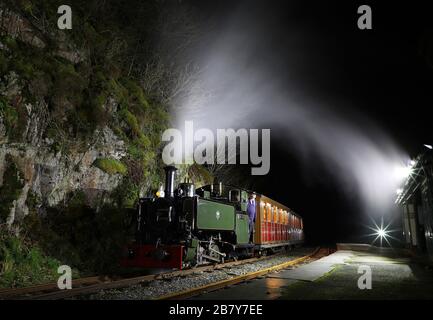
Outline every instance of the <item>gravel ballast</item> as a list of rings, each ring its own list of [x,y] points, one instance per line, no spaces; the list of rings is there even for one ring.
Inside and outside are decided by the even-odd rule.
[[[313,252],[313,248],[300,248],[282,255],[276,255],[260,261],[225,268],[218,270],[214,270],[210,272],[200,271],[184,276],[177,276],[172,278],[161,280],[155,280],[142,283],[119,289],[100,290],[100,292],[84,297],[80,297],[80,299],[101,300],[140,300],[153,299],[168,294],[203,286],[208,284],[232,278],[238,276],[268,268],[306,255]]]

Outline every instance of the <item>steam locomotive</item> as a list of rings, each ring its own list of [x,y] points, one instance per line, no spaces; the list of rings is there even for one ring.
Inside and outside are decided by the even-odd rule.
[[[181,269],[209,263],[222,263],[227,260],[234,260],[246,257],[265,254],[281,250],[288,250],[303,243],[304,239],[302,218],[290,209],[263,195],[256,194],[256,216],[253,237],[250,237],[249,226],[249,218],[246,212],[249,195],[252,191],[220,184],[205,186],[196,190],[194,184],[188,182],[180,183],[175,190],[175,182],[176,168],[168,165],[165,169],[165,191],[160,190],[155,197],[140,198],[137,208],[135,232],[135,241],[127,246],[121,265],[125,267],[156,268],[176,268]]]

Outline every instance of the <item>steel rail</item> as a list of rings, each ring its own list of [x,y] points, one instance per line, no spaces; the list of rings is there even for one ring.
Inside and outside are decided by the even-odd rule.
[[[107,289],[112,289],[125,287],[147,281],[166,279],[178,276],[184,276],[199,272],[211,271],[244,264],[270,259],[277,255],[267,256],[251,258],[242,260],[228,262],[221,264],[212,264],[189,269],[172,271],[161,273],[122,279],[116,279],[106,276],[96,276],[72,280],[73,288],[68,290],[59,290],[56,283],[43,284],[28,287],[9,289],[4,289],[0,290],[0,299],[26,299],[45,300],[64,299],[79,295],[94,293],[100,290]]]
[[[155,300],[166,300],[183,299],[198,295],[206,292],[213,291],[235,284],[259,277],[268,273],[276,271],[305,262],[307,260],[312,258],[316,255],[322,250],[318,247],[311,254],[292,260],[270,267],[242,275],[212,283],[202,286],[186,290],[165,295],[157,297]],[[329,250],[327,249],[327,254],[329,254]]]
[[[43,292],[58,289],[57,283],[46,283],[32,286],[16,288],[12,288],[0,289],[0,299],[4,299],[11,298],[22,295],[29,294],[37,292]],[[102,282],[111,281],[111,278],[106,276],[94,276],[90,277],[72,279],[72,286],[78,286],[98,283]]]

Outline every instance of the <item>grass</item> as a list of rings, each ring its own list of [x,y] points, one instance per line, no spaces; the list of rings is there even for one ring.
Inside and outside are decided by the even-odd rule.
[[[115,159],[105,158],[102,158],[95,160],[94,165],[105,172],[109,174],[119,174],[126,175],[127,173],[127,167],[121,162]]]
[[[6,287],[6,288],[27,286],[52,281],[58,278],[57,269],[60,264],[59,260],[46,256],[38,246],[32,244],[25,239],[15,235],[9,231],[4,227],[0,227],[0,287]]]

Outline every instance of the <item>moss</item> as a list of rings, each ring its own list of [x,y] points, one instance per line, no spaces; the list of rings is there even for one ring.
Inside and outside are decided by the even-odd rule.
[[[0,95],[0,115],[2,118],[6,127],[6,131],[7,135],[10,135],[17,128],[18,120],[18,113],[16,109],[9,105],[7,101],[4,97]]]
[[[14,162],[13,162],[11,157],[8,154],[5,159],[6,164],[6,168],[3,177],[3,184],[0,188],[1,201],[0,208],[0,223],[5,222],[9,215],[10,211],[13,206],[14,201],[18,199],[24,184],[22,178],[22,174],[19,170]]]
[[[133,103],[137,103],[145,110],[149,108],[149,104],[145,97],[144,93],[141,87],[134,81],[130,79],[124,79],[122,83],[127,90],[131,99]]]
[[[148,137],[147,137],[142,133],[140,132],[138,139],[137,139],[140,146],[144,148],[148,148],[151,144],[151,142]]]
[[[86,199],[85,193],[81,190],[78,190],[73,193],[69,195],[69,198],[68,205],[72,207],[79,207],[85,205]]]
[[[54,76],[54,86],[53,90],[55,95],[66,98],[69,102],[75,106],[81,105],[83,94],[82,96],[82,92],[86,85],[86,81],[76,72],[75,68],[72,64],[68,63],[63,63],[57,62],[57,71]],[[64,104],[58,107],[64,108]]]
[[[127,123],[129,127],[136,136],[139,136],[141,132],[139,124],[137,119],[134,114],[132,114],[129,110],[125,109],[122,109],[120,113],[122,119]]]
[[[96,160],[95,159],[94,165],[99,168],[105,172],[109,174],[119,174],[117,173],[124,175],[127,173],[127,169],[125,165],[121,162],[115,159],[105,158],[101,158]]]
[[[124,179],[120,185],[114,190],[113,195],[117,200],[117,204],[119,207],[128,208],[133,208],[136,206],[139,196],[139,187],[135,184],[129,179]]]
[[[26,202],[25,202],[30,212],[35,212],[37,207],[41,202],[41,201],[37,195],[38,194],[36,194],[30,190],[29,190],[27,195]]]
[[[106,103],[107,99],[107,97],[105,93],[102,93],[98,95],[93,99],[93,106],[99,110],[103,109],[103,105]]]
[[[16,50],[17,48],[17,43],[15,39],[10,36],[4,36],[3,38],[2,36],[2,41],[8,48],[12,50]]]
[[[107,85],[107,89],[111,92],[113,93],[113,94],[119,102],[120,104],[127,105],[127,103],[128,97],[127,99],[128,93],[127,91],[119,82],[112,78],[108,81]]]
[[[16,57],[12,60],[12,68],[17,72],[24,78],[27,79],[31,79],[34,75],[35,70],[32,63],[28,61],[25,57],[20,56]]]
[[[27,111],[23,103],[16,103],[14,106],[10,105],[6,98],[0,95],[0,116],[3,118],[6,129],[6,133],[10,142],[20,142],[27,123],[27,117],[28,119]]]
[[[21,4],[24,11],[25,12],[29,14],[33,14],[33,3],[32,5],[31,1],[27,0],[23,0],[22,2],[21,0]]]
[[[130,144],[128,147],[128,153],[132,158],[137,159],[143,158],[145,156],[145,152],[144,152],[143,148],[135,144]]]

